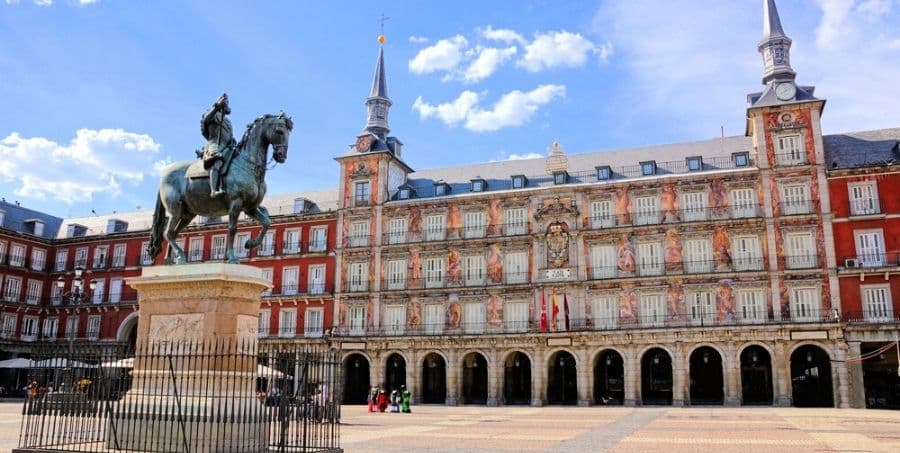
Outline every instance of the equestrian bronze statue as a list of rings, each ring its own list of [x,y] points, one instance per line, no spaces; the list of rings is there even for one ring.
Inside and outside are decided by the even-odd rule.
[[[201,131],[208,144],[198,153],[199,160],[176,162],[163,169],[154,215],[148,253],[154,260],[162,250],[163,238],[168,242],[165,264],[186,264],[185,252],[176,242],[177,236],[196,216],[213,217],[228,215],[228,232],[225,257],[228,263],[239,263],[234,251],[234,240],[240,213],[245,213],[262,225],[258,234],[242,245],[249,250],[260,245],[270,224],[268,210],[260,205],[266,193],[265,177],[269,144],[273,149],[273,160],[282,164],[287,158],[289,136],[293,126],[292,120],[282,112],[276,115],[268,114],[259,117],[250,124],[239,142],[235,142],[231,134],[231,124],[227,117],[230,112],[227,95],[223,94],[201,119]]]

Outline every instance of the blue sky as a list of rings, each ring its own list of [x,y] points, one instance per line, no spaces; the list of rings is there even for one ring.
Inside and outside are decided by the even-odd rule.
[[[334,187],[339,172],[333,157],[344,153],[364,125],[364,99],[371,85],[381,13],[387,15],[385,48],[392,132],[405,143],[404,158],[413,168],[421,169],[543,154],[555,138],[571,153],[694,140],[744,132],[745,95],[759,88],[763,64],[755,48],[761,35],[762,0],[648,0],[492,2],[315,2],[157,1],[0,0],[0,196],[63,217],[152,207],[159,163],[192,158],[201,143],[199,116],[224,90],[229,93],[236,132],[259,114],[284,110],[295,120],[288,160],[269,174],[269,192],[279,193]],[[822,124],[826,133],[900,126],[900,0],[779,0],[784,29],[794,40],[792,63],[801,84],[817,85],[817,95],[829,99]]]

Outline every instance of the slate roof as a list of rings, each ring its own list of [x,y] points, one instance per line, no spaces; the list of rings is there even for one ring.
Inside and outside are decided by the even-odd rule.
[[[63,219],[41,212],[30,209],[11,203],[4,201],[0,201],[0,208],[4,213],[4,218],[1,227],[5,229],[27,234],[34,235],[30,225],[25,224],[30,220],[41,220],[44,224],[44,229],[43,234],[39,237],[50,238],[56,237]]]
[[[900,164],[900,128],[885,129],[828,135],[823,137],[826,165],[830,169],[839,169],[892,164]]]

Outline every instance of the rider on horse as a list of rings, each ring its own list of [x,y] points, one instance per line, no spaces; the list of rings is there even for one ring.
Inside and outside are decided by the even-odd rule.
[[[211,197],[215,197],[225,192],[220,185],[220,178],[223,164],[226,154],[236,146],[231,123],[227,116],[231,112],[228,102],[228,94],[222,94],[209,110],[202,115],[201,124],[201,132],[207,143],[202,152],[202,158],[205,169],[209,170],[209,177],[211,193]]]

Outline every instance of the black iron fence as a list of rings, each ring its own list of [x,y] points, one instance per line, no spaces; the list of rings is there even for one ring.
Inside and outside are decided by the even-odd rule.
[[[40,345],[30,360],[27,394],[19,440],[20,451],[56,451],[111,452],[136,450],[162,452],[224,451],[241,452],[281,451],[288,452],[339,452],[340,405],[342,393],[339,360],[336,352],[323,346],[286,345],[276,349],[257,350],[255,342],[208,341],[200,343],[156,343],[135,353],[124,348],[69,344]]]

